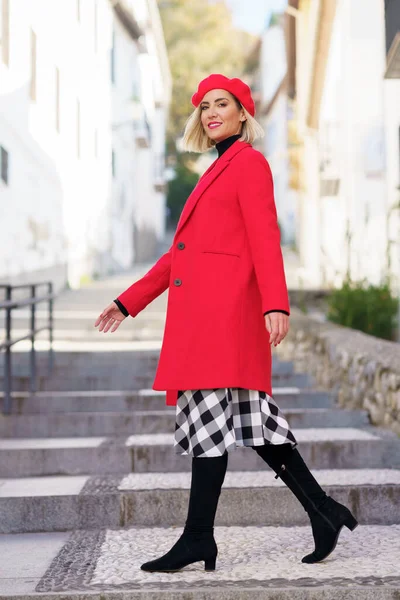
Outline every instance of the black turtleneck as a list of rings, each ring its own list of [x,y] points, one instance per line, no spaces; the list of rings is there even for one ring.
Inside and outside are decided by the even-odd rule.
[[[238,139],[242,136],[240,133],[228,137],[223,140],[215,144],[218,154],[219,159],[223,153]],[[125,306],[117,299],[114,300],[118,307],[125,316],[130,316]],[[289,315],[287,311],[279,309],[275,309],[264,312],[264,316],[271,312],[280,312]]]
[[[215,146],[218,152],[218,158],[238,139],[242,136],[241,135],[240,133],[228,137],[221,141],[217,143],[216,144]]]

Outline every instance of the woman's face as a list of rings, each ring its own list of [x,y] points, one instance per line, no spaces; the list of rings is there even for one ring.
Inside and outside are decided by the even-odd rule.
[[[208,136],[216,143],[241,132],[242,122],[246,119],[243,109],[239,109],[233,96],[227,90],[219,89],[213,89],[205,94],[200,104],[201,116],[201,122]]]

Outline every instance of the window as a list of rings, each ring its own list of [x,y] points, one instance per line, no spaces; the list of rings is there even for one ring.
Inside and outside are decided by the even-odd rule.
[[[112,175],[114,179],[116,176],[116,155],[114,150],[112,150]]]
[[[1,25],[0,32],[0,38],[1,52],[2,60],[5,65],[9,66],[9,52],[10,48],[9,31],[9,14],[10,4],[9,0],[0,0],[0,21]]]
[[[81,101],[77,100],[76,107],[76,138],[77,146],[76,148],[78,160],[80,158],[81,154],[81,137],[80,133],[81,125],[81,113],[80,102]]]
[[[112,83],[115,83],[115,44],[116,40],[115,35],[115,31],[113,31],[112,38],[112,44],[110,60],[111,74],[111,79]]]
[[[1,173],[1,178],[4,183],[8,185],[8,170],[9,156],[7,151],[1,146],[0,147],[0,151]]]
[[[31,68],[30,75],[31,75],[30,80],[30,97],[32,101],[36,102],[37,96],[36,78],[37,72],[37,40],[35,32],[31,29],[31,61],[30,70]]]
[[[55,66],[55,126],[57,131],[60,132],[60,75],[59,68]]]

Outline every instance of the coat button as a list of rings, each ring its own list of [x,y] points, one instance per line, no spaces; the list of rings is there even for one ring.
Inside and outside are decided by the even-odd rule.
[[[177,278],[177,279],[174,280],[174,285],[179,286],[183,283],[182,282],[181,280]]]
[[[185,244],[183,242],[179,242],[177,245],[178,249],[182,250],[183,249],[185,248]]]

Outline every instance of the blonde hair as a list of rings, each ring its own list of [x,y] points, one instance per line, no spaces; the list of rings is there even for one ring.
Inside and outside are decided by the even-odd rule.
[[[185,151],[201,153],[215,147],[215,141],[210,139],[207,135],[201,122],[201,104],[193,112],[186,121],[182,142],[182,146]],[[252,144],[255,139],[264,137],[264,131],[261,125],[257,122],[236,98],[234,97],[238,105],[244,112],[246,119],[242,124],[241,135],[239,141],[247,142]]]

